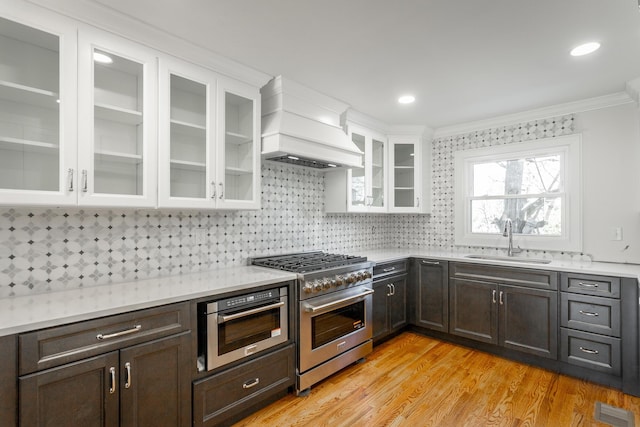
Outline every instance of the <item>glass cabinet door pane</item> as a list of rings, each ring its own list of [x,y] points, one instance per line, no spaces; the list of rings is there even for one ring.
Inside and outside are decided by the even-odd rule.
[[[170,75],[170,197],[206,198],[207,154],[207,87],[203,84],[192,81],[176,75]]]
[[[59,37],[24,25],[0,18],[0,103],[0,188],[18,190],[59,191],[64,184],[60,182],[60,101],[60,42]]]
[[[373,139],[372,142],[372,174],[371,178],[372,186],[372,206],[377,207],[384,207],[385,203],[384,198],[384,187],[385,183],[384,170],[384,156],[385,152],[384,147],[385,146],[384,142]]]
[[[254,120],[253,114],[255,101],[226,91],[225,96],[225,150],[225,179],[222,197],[229,200],[251,201],[254,196],[254,174],[260,172],[254,170],[254,143]]]
[[[351,171],[351,202],[352,206],[362,207],[366,206],[366,188],[365,167],[359,168],[354,167]],[[365,159],[367,154],[366,151],[365,136],[356,133],[352,133],[352,141],[364,154]]]
[[[414,167],[414,154],[415,148],[414,144],[394,144],[394,190],[395,207],[414,207],[416,202],[415,195],[415,187],[414,178],[415,174]]]
[[[143,64],[132,61],[98,49],[93,49],[94,69],[94,192],[104,194],[143,195],[143,170],[144,166],[143,151]]]

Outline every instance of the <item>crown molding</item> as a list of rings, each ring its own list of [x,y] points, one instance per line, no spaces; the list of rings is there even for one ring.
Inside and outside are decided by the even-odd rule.
[[[434,131],[434,138],[439,138],[493,128],[511,125],[528,121],[539,120],[562,115],[583,112],[632,103],[634,99],[626,92],[619,92],[611,94],[578,101],[570,102],[523,112],[499,116],[494,118],[438,128]]]
[[[626,93],[635,101],[636,105],[640,105],[640,77],[637,78],[629,81],[628,81],[626,85]]]
[[[97,28],[110,32],[144,45],[155,50],[199,65],[230,78],[250,84],[259,88],[268,82],[272,76],[225,57],[205,47],[169,33],[162,29],[148,24],[138,19],[120,12],[107,5],[97,1],[59,0],[26,0],[29,2]]]
[[[350,108],[344,112],[344,113],[341,117],[341,122],[343,126],[349,123],[356,124],[363,127],[376,131],[382,134],[387,134],[390,126],[386,123],[360,112]]]

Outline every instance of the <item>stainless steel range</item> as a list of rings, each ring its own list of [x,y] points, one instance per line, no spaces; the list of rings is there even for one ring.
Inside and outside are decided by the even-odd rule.
[[[260,266],[279,269],[298,273],[297,288],[297,340],[298,346],[297,369],[297,394],[307,394],[312,385],[354,362],[358,361],[372,351],[372,286],[373,264],[363,257],[329,254],[322,252],[306,252],[276,256],[253,258],[252,264]]]

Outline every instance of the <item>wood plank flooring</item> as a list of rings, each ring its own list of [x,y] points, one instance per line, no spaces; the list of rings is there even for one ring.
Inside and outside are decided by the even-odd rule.
[[[350,426],[608,426],[594,420],[595,401],[599,401],[635,412],[635,425],[640,426],[640,399],[615,390],[419,335],[411,332],[406,332],[375,348],[365,363],[353,365],[315,386],[308,397],[297,397],[291,394],[241,421],[234,426]]]

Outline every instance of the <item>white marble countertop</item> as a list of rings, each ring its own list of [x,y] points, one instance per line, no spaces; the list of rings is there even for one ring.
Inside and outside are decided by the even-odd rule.
[[[589,262],[574,260],[553,260],[547,264],[530,263],[517,261],[526,257],[515,256],[512,260],[501,261],[497,260],[487,260],[466,258],[470,253],[447,252],[424,249],[377,249],[379,250],[360,251],[356,255],[366,256],[368,260],[378,263],[387,262],[412,257],[421,257],[452,261],[459,261],[483,264],[507,266],[526,268],[580,273],[634,278],[640,280],[640,265],[634,264],[608,263],[602,262]]]
[[[33,295],[0,299],[0,336],[4,336],[49,327],[142,309],[151,307],[221,294],[296,279],[296,274],[261,267],[243,266],[175,276],[141,280],[132,282],[91,287]]]

